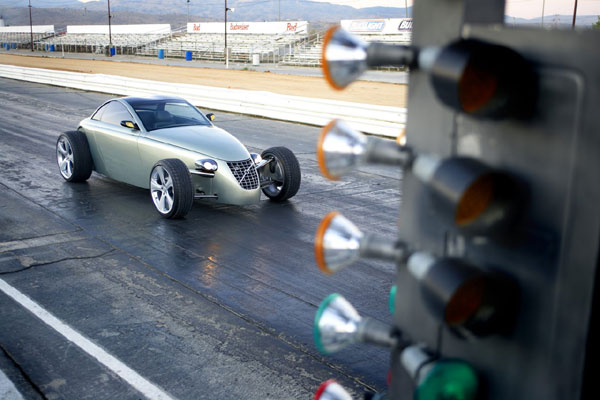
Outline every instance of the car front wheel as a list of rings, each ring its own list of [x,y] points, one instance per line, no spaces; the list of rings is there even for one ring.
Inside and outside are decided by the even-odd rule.
[[[181,160],[175,159],[164,159],[156,163],[153,168],[150,175],[150,192],[153,203],[157,211],[165,218],[182,218],[189,212],[193,204],[194,197],[191,180],[188,168]]]
[[[271,159],[269,163],[259,169],[261,180],[262,191],[271,201],[282,202],[294,196],[299,189],[301,181],[301,172],[299,163],[292,151],[285,147],[272,147],[262,152],[261,157],[266,160]]]
[[[56,144],[56,153],[59,170],[62,177],[69,182],[81,182],[85,181],[91,176],[92,170],[92,159],[86,135],[78,131],[68,131],[60,135]]]

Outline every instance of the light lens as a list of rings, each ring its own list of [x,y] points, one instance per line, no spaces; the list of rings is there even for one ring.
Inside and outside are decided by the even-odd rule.
[[[325,36],[322,53],[322,63],[324,76],[329,84],[336,89],[341,90],[354,81],[367,70],[367,43],[352,35],[346,31],[339,27],[333,27],[328,30]]]
[[[335,293],[328,296],[320,305],[315,316],[314,325],[314,338],[315,344],[320,352],[324,354],[329,354],[340,350],[358,341],[357,335],[358,327],[361,317],[351,304],[339,294]]]
[[[476,373],[470,365],[462,361],[449,359],[438,361],[434,364],[420,381],[414,394],[414,400],[472,400],[476,398],[478,390],[478,381]]]
[[[364,235],[353,223],[341,215],[337,212],[331,212],[325,216],[317,230],[315,241],[315,256],[317,264],[324,273],[329,274],[336,272],[359,258],[359,254],[360,242]]]
[[[397,285],[393,285],[391,289],[390,290],[389,297],[389,301],[388,305],[391,316],[395,314],[395,301],[397,290]]]
[[[218,165],[217,162],[211,159],[206,159],[202,160],[199,160],[195,162],[196,169],[207,172],[214,172],[218,169]]]
[[[352,398],[348,392],[338,383],[334,379],[330,379],[322,383],[319,387],[315,394],[314,400],[352,400]]]
[[[492,174],[487,174],[475,180],[466,190],[458,203],[455,218],[456,224],[459,226],[467,225],[479,217],[488,207],[494,198],[494,183]]]
[[[366,148],[367,140],[365,136],[359,132],[352,129],[344,122],[340,120],[333,120],[326,126],[322,130],[320,138],[317,145],[317,157],[320,169],[323,175],[330,180],[338,180],[342,176],[353,169],[356,165],[360,164]]]
[[[450,326],[455,326],[463,324],[473,316],[482,306],[485,292],[485,280],[483,276],[479,276],[466,282],[456,290],[453,296],[451,297],[446,306],[444,318],[446,323]]]

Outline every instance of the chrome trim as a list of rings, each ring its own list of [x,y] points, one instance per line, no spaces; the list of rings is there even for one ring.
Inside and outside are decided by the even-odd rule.
[[[218,199],[218,195],[207,195],[195,194],[194,197],[194,199]]]
[[[195,175],[211,178],[213,178],[215,177],[215,173],[213,172],[204,172],[197,170],[189,170],[190,174]]]
[[[255,165],[256,169],[262,168],[263,167],[268,164],[272,161],[273,161],[273,158],[268,158],[270,159],[263,159],[262,161]]]

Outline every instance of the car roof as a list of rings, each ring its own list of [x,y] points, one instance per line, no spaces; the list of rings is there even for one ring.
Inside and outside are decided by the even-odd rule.
[[[131,104],[137,102],[141,101],[154,100],[180,100],[178,101],[185,100],[180,97],[175,96],[155,95],[151,96],[147,96],[141,97],[131,96],[127,97],[119,98],[119,100],[125,101]]]

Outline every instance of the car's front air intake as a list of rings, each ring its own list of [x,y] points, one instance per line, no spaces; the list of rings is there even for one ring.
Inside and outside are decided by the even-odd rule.
[[[248,160],[232,162],[227,162],[228,166],[242,188],[247,190],[251,190],[255,189],[259,187],[259,178],[256,169],[252,160],[248,158]]]

